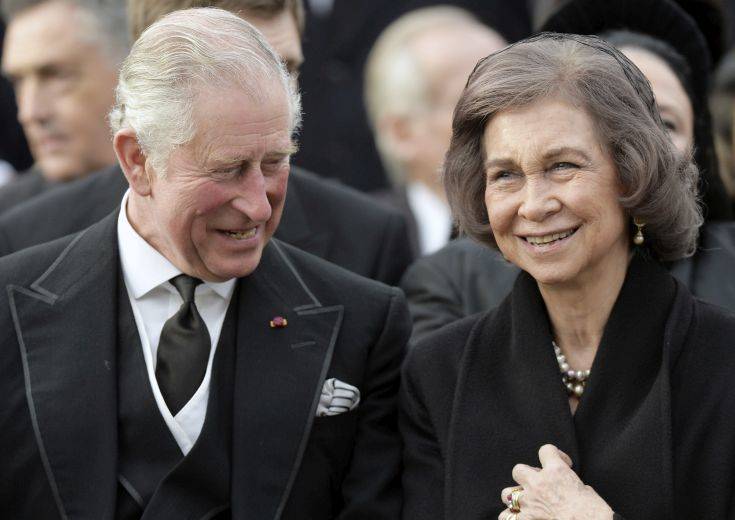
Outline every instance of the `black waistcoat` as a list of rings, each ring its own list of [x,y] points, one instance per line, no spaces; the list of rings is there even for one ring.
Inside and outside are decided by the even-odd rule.
[[[115,520],[229,519],[232,406],[235,358],[237,291],[233,295],[223,326],[213,364],[206,418],[199,438],[187,455],[183,455],[159,411],[150,385],[138,332],[124,283],[120,276],[118,295],[118,490]]]

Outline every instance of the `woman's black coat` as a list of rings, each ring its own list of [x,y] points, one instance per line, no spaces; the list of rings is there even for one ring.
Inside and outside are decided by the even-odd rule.
[[[657,264],[637,256],[632,260],[625,282],[608,320],[585,393],[573,417],[558,371],[547,314],[535,281],[526,272],[520,275],[511,293],[497,309],[450,324],[414,347],[405,361],[401,397],[401,428],[405,444],[404,519],[493,520],[504,507],[500,499],[500,489],[514,484],[510,473],[516,462],[538,466],[537,449],[550,442],[571,455],[576,473],[627,520],[712,519],[735,518],[735,324],[735,314],[694,299],[685,287]]]

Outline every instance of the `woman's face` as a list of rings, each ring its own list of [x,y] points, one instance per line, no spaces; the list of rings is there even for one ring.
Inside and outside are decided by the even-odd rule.
[[[680,154],[689,153],[693,145],[694,117],[691,102],[684,88],[678,78],[665,61],[653,53],[639,48],[631,47],[622,47],[621,51],[637,66],[650,82],[660,114],[675,147]]]
[[[586,112],[555,98],[542,100],[525,107],[501,112],[491,119],[485,130],[483,141],[486,160],[486,179],[485,202],[492,231],[498,246],[504,257],[530,274],[541,284],[582,284],[615,271],[608,268],[618,262],[627,263],[630,248],[626,216],[618,201],[621,193],[615,165],[598,138],[593,122]]]

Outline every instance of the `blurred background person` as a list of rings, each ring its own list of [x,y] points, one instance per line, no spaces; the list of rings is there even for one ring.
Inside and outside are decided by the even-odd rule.
[[[299,154],[294,159],[296,164],[333,178],[364,191],[374,191],[388,188],[389,184],[374,145],[363,102],[364,73],[367,56],[381,32],[393,21],[403,14],[418,8],[441,4],[453,5],[470,11],[481,21],[497,30],[507,41],[515,41],[531,34],[531,25],[526,2],[501,0],[305,0],[307,21],[304,42],[305,63],[300,76],[305,114]]]
[[[0,75],[0,161],[7,165],[3,168],[6,173],[0,175],[0,185],[7,183],[15,176],[15,171],[24,171],[32,165],[32,159],[21,127],[17,119],[17,110],[12,86],[4,76]],[[2,43],[5,31],[5,24],[0,16],[0,57],[2,53]]]
[[[18,106],[18,117],[29,143],[34,160],[33,171],[23,175],[0,191],[0,213],[30,198],[55,185],[85,176],[115,162],[105,117],[113,102],[118,68],[129,48],[123,0],[7,0],[2,2],[2,12],[8,23],[3,49],[2,71],[13,83]]]
[[[452,232],[451,214],[440,178],[442,162],[451,136],[451,119],[453,110],[469,75],[479,59],[505,46],[506,42],[497,32],[483,25],[467,11],[451,6],[437,6],[415,10],[400,17],[383,32],[368,56],[365,75],[365,101],[376,144],[393,189],[375,195],[401,211],[406,216],[413,251],[416,256],[432,253],[446,244]]]
[[[716,72],[713,90],[710,101],[715,133],[715,142],[720,168],[720,172],[731,199],[735,212],[735,157],[733,153],[735,149],[735,134],[733,130],[735,125],[735,50],[731,50],[723,59]]]
[[[697,251],[693,256],[670,264],[671,273],[684,283],[693,294],[707,301],[735,310],[735,225],[729,220],[732,214],[728,195],[721,180],[714,144],[707,98],[710,81],[709,51],[696,23],[676,4],[668,0],[620,0],[616,2],[601,0],[577,0],[568,3],[548,20],[544,29],[559,32],[603,35],[611,39],[640,69],[650,82],[661,114],[672,142],[680,154],[693,153],[702,174],[699,181],[699,192],[704,205],[705,224],[701,227]],[[402,286],[408,297],[414,323],[413,340],[417,339],[457,319],[498,305],[509,291],[519,270],[501,259],[496,252],[485,249],[466,237],[448,245],[436,254],[416,262],[403,277]],[[680,35],[689,35],[683,42]]]

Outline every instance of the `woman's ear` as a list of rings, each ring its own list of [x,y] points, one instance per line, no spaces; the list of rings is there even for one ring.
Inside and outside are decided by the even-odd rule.
[[[138,142],[136,132],[132,129],[126,128],[118,131],[113,138],[113,147],[122,170],[129,184],[131,189],[141,196],[148,196],[151,192],[151,184],[150,173],[146,169],[147,159]]]

